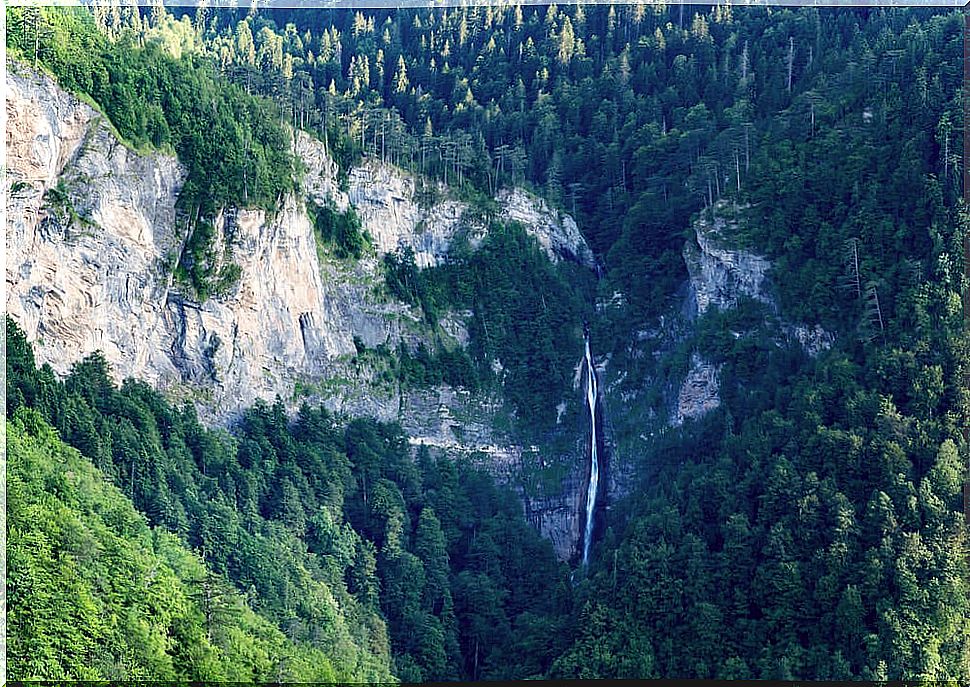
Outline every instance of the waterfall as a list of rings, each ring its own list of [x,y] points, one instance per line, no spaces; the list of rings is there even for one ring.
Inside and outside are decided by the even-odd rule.
[[[596,375],[590,348],[588,324],[584,328],[585,350],[585,360],[587,368],[587,382],[586,386],[587,404],[589,410],[591,431],[590,466],[590,471],[586,501],[586,519],[584,533],[583,552],[582,563],[584,568],[588,567],[589,556],[592,540],[594,517],[598,487],[600,466],[599,465],[596,417],[596,412],[598,393]]]

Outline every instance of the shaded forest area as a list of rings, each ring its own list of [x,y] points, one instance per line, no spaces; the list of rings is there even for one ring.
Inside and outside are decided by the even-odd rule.
[[[161,9],[98,8],[95,14],[8,9],[8,44],[99,104],[122,134],[137,145],[172,146],[197,180],[181,201],[199,237],[181,263],[199,289],[207,288],[205,219],[225,204],[266,204],[295,187],[299,172],[286,151],[287,122],[325,139],[343,171],[363,155],[439,178],[472,196],[523,183],[574,214],[605,269],[602,294],[623,293],[628,304],[610,347],[622,353],[639,327],[670,307],[686,276],[681,253],[691,218],[724,200],[744,216],[742,242],[773,260],[773,289],[786,318],[826,326],[838,342],[815,360],[781,349],[763,332],[737,338],[731,315],[702,320],[698,346],[721,370],[721,409],[659,438],[636,457],[652,474],[616,510],[588,578],[573,586],[549,548],[524,522],[514,500],[471,463],[410,453],[401,429],[362,419],[340,427],[324,411],[306,407],[291,424],[278,404],[254,406],[233,435],[201,428],[191,409],[174,408],[140,382],[111,385],[102,358],[89,358],[62,381],[35,365],[24,336],[8,323],[8,430],[13,493],[23,493],[24,511],[11,515],[11,663],[23,676],[64,677],[92,664],[100,675],[257,676],[430,679],[504,677],[593,677],[953,679],[970,676],[970,588],[959,494],[967,457],[960,431],[970,420],[967,390],[960,386],[970,357],[960,306],[966,216],[958,204],[962,16],[920,9],[842,11],[631,5],[348,11],[210,12],[178,19]],[[562,382],[560,355],[574,311],[568,296],[543,311],[544,339],[531,330],[541,288],[558,283],[522,249],[514,281],[498,258],[522,239],[510,230],[488,250],[422,276],[400,255],[388,263],[389,289],[433,318],[437,308],[462,306],[510,324],[500,338],[473,331],[472,354],[516,361],[507,392],[538,413],[552,410],[527,394]],[[216,133],[199,141],[199,92],[217,105]],[[100,629],[72,655],[71,618],[97,619]],[[128,585],[133,572],[155,569],[160,588]],[[330,222],[326,230],[355,250],[355,235]],[[37,602],[50,611],[31,618],[15,610]],[[111,551],[144,551],[130,568]],[[94,556],[95,578],[79,573],[82,556]],[[207,159],[238,161],[209,175]],[[174,600],[169,613],[155,613],[161,593]],[[80,606],[51,594],[76,588]],[[503,286],[489,295],[480,279]]]
[[[139,675],[160,679],[234,679],[282,681],[317,681],[322,674],[341,680],[387,681],[392,674],[406,681],[543,676],[568,637],[565,624],[571,600],[565,567],[556,561],[551,548],[523,519],[519,502],[472,459],[433,458],[425,447],[414,456],[400,427],[360,419],[340,427],[324,409],[304,407],[291,423],[280,404],[258,404],[246,413],[235,435],[201,427],[191,407],[175,408],[143,383],[131,380],[115,388],[103,358],[97,354],[77,364],[66,380],[58,381],[48,366],[37,369],[25,335],[7,319],[7,410],[11,438],[11,493],[9,602],[12,612],[9,650],[11,673],[21,679],[78,676],[101,679]],[[70,638],[83,618],[98,618],[98,632],[76,646]],[[163,591],[184,600],[179,612],[152,615]],[[156,589],[147,569],[167,564],[170,588]],[[62,582],[84,591],[75,603],[59,603]],[[143,550],[131,562],[118,552]],[[205,635],[208,643],[196,648],[191,638]],[[39,461],[46,464],[36,475],[29,467]],[[22,507],[13,496],[26,489]],[[187,634],[165,639],[179,628]]]

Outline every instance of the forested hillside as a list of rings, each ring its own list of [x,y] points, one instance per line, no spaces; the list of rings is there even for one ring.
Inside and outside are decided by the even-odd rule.
[[[116,389],[98,355],[77,365],[68,379],[58,381],[47,366],[38,370],[23,334],[7,320],[7,380],[13,472],[24,485],[12,479],[10,606],[15,649],[10,674],[18,679],[125,677],[211,679],[248,669],[264,680],[312,681],[328,674],[344,680],[385,681],[391,674],[405,681],[543,676],[565,641],[564,623],[571,604],[565,568],[524,520],[515,496],[496,486],[485,470],[467,459],[432,458],[425,448],[413,459],[401,428],[362,419],[340,427],[325,410],[305,407],[292,425],[279,404],[254,406],[233,436],[201,427],[191,407],[175,408],[147,386],[133,380]],[[171,651],[209,651],[186,634],[169,647],[152,645],[174,619],[149,617],[160,592],[142,587],[156,558],[171,555],[173,594],[186,598],[187,632],[200,632],[202,608],[213,656],[171,656]],[[77,632],[84,618],[100,617],[101,609],[132,615],[130,620],[113,621],[73,652],[65,632]],[[84,608],[48,602],[61,579],[82,589]],[[34,570],[51,557],[65,565],[38,579]],[[255,634],[270,644],[248,648],[226,644]],[[142,552],[126,570],[116,550]],[[145,644],[129,635],[141,626]],[[107,504],[125,518],[107,517]],[[81,453],[63,447],[53,431]],[[28,466],[45,463],[38,473]],[[33,614],[45,602],[46,613]]]
[[[373,672],[337,672],[324,651],[292,643],[276,626],[252,612],[244,595],[212,572],[173,535],[150,527],[119,490],[111,486],[89,460],[61,442],[56,433],[37,412],[24,409],[6,424],[7,468],[8,664],[17,680],[28,678],[205,680],[242,682],[295,681],[328,682],[356,677],[387,678],[386,666],[373,665]]]
[[[630,523],[602,546],[597,568],[575,621],[581,637],[556,664],[551,674],[562,677],[651,675],[733,679],[897,679],[908,675],[950,680],[970,675],[970,628],[968,624],[968,544],[960,490],[967,471],[960,429],[968,414],[967,391],[957,386],[970,358],[957,288],[960,279],[950,261],[959,246],[952,241],[938,253],[936,267],[919,290],[903,302],[918,317],[912,342],[873,347],[857,360],[841,349],[810,362],[778,348],[764,335],[733,336],[734,320],[705,351],[722,364],[724,406],[704,420],[664,436],[645,457],[644,484],[630,500]]]
[[[601,267],[596,276],[549,263],[516,226],[495,227],[477,251],[466,245],[446,264],[419,271],[408,253],[384,256],[385,288],[433,324],[444,311],[471,311],[468,353],[401,352],[399,373],[416,384],[443,379],[469,389],[490,383],[500,357],[506,398],[533,429],[558,425],[557,401],[571,390],[582,318],[588,317],[597,349],[609,353],[612,412],[633,412],[651,366],[675,365],[640,347],[641,334],[680,312],[687,273],[682,253],[693,219],[729,213],[742,245],[770,260],[770,300],[701,314],[676,343],[675,356],[699,354],[718,368],[720,408],[695,421],[629,442],[635,485],[612,506],[590,570],[572,575],[526,522],[516,495],[495,484],[479,460],[412,449],[401,427],[360,419],[346,422],[310,405],[288,419],[280,403],[257,403],[230,432],[202,428],[191,406],[177,406],[135,379],[115,387],[102,357],[88,358],[62,380],[35,365],[30,345],[12,321],[7,324],[7,428],[10,451],[9,591],[12,677],[148,677],[406,680],[529,678],[969,679],[970,675],[970,554],[959,494],[966,469],[970,345],[961,311],[968,212],[960,204],[961,15],[921,9],[839,10],[630,5],[615,6],[511,6],[394,10],[210,11],[179,18],[161,8],[98,7],[92,13],[8,8],[8,46],[96,103],[132,145],[172,147],[190,172],[181,200],[188,240],[178,272],[202,299],[234,276],[212,273],[210,220],[223,205],[272,207],[299,179],[287,127],[303,128],[327,143],[343,174],[364,155],[445,182],[485,211],[499,187],[524,183],[575,216]],[[778,324],[797,321],[825,328],[835,345],[813,357],[781,340]],[[351,219],[321,212],[319,230],[354,260],[367,248]],[[70,629],[80,619],[97,629],[80,639]],[[580,301],[595,289],[604,308]],[[624,425],[657,421],[645,412]]]
[[[898,253],[923,261],[941,222],[940,208],[958,197],[957,161],[961,45],[959,16],[903,8],[862,11],[716,8],[633,4],[603,7],[521,6],[358,12],[327,10],[271,11],[254,15],[201,12],[178,23],[157,9],[129,22],[118,11],[99,10],[96,20],[110,34],[124,35],[127,24],[146,42],[182,54],[207,53],[235,83],[275,99],[287,119],[330,138],[344,166],[363,152],[467,188],[490,189],[509,183],[529,183],[573,213],[607,270],[609,286],[622,289],[638,316],[663,313],[685,273],[680,253],[689,216],[720,198],[754,205],[753,241],[793,277],[778,284],[782,301],[796,317],[809,316],[825,325],[844,324],[852,301],[835,299],[847,239],[859,239],[861,282],[892,280]]]

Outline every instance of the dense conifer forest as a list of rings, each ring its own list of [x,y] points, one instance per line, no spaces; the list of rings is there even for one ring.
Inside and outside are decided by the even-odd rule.
[[[449,308],[473,312],[468,351],[400,355],[402,377],[417,385],[443,381],[470,389],[496,383],[489,362],[499,356],[510,370],[501,385],[508,400],[538,433],[555,424],[584,317],[601,348],[634,371],[637,332],[677,306],[687,274],[681,253],[693,219],[720,213],[742,218],[739,241],[770,259],[776,308],[755,302],[701,316],[686,344],[720,366],[722,406],[705,417],[661,434],[635,458],[640,480],[613,510],[588,572],[572,571],[525,520],[518,497],[491,477],[485,458],[414,451],[399,425],[337,418],[309,404],[288,419],[280,402],[257,402],[230,431],[204,428],[190,405],[175,405],[137,379],[113,384],[103,356],[88,357],[63,380],[41,365],[15,321],[7,320],[8,650],[10,678],[352,681],[547,678],[967,679],[970,675],[970,551],[961,510],[970,398],[963,385],[970,356],[960,297],[970,216],[960,202],[962,14],[924,9],[826,10],[669,5],[555,5],[383,10],[169,11],[99,6],[92,11],[7,8],[8,51],[98,106],[130,146],[175,152],[189,173],[178,203],[187,240],[176,274],[201,299],[220,293],[239,274],[211,268],[212,219],[226,205],[272,209],[301,179],[289,132],[297,127],[326,142],[343,175],[360,158],[380,159],[451,186],[486,213],[498,188],[524,185],[575,217],[599,264],[598,279],[571,264],[552,265],[518,226],[495,226],[484,246],[422,271],[407,253],[385,255],[386,288],[432,323]],[[315,230],[346,259],[359,258],[370,246],[355,217],[317,208]],[[825,326],[836,343],[815,358],[776,342],[778,317]],[[590,305],[620,292],[624,307],[604,314]]]

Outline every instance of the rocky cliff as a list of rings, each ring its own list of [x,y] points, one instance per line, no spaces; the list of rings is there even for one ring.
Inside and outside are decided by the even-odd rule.
[[[737,246],[740,225],[745,221],[746,208],[735,208],[724,202],[718,202],[711,213],[703,212],[693,224],[694,240],[688,240],[682,253],[690,276],[687,310],[695,318],[711,309],[726,310],[736,307],[742,298],[748,298],[764,304],[778,316],[778,306],[769,289],[770,260]],[[687,418],[697,418],[719,406],[717,367],[694,352],[691,357],[690,367],[679,390],[672,417],[672,424],[680,424]],[[834,337],[819,326],[794,324],[780,319],[779,323],[784,339],[776,342],[780,345],[799,345],[810,355],[814,356],[831,347]]]
[[[702,358],[698,353],[694,352],[691,357],[690,367],[679,391],[672,421],[673,425],[680,425],[688,418],[697,418],[720,406],[720,399],[718,395],[719,385],[716,367]]]
[[[636,461],[636,455],[652,456],[658,436],[690,419],[699,419],[721,406],[721,368],[696,350],[697,320],[707,313],[734,310],[744,298],[765,305],[765,318],[751,331],[732,331],[735,337],[767,334],[777,347],[800,347],[808,356],[817,356],[834,344],[834,336],[817,325],[786,321],[772,292],[772,261],[741,245],[744,223],[751,219],[747,208],[717,202],[712,213],[705,211],[694,220],[682,253],[688,277],[672,306],[652,324],[638,328],[613,360],[607,357],[602,374],[606,407],[613,419],[616,448],[634,459],[619,462],[611,477],[611,490],[622,494],[626,479],[636,479],[636,471],[649,472],[650,466]],[[620,292],[602,298],[596,306],[603,320],[615,322],[628,321],[626,298]]]
[[[386,378],[379,363],[367,364],[356,353],[355,339],[370,347],[403,341],[411,347],[428,335],[418,313],[387,295],[380,272],[383,253],[411,246],[421,267],[439,264],[460,233],[473,245],[488,231],[487,219],[439,185],[432,188],[433,203],[425,200],[427,181],[371,159],[350,170],[345,191],[337,183],[337,167],[321,142],[298,132],[293,147],[305,165],[302,197],[287,196],[275,212],[226,207],[215,220],[217,243],[225,258],[241,266],[241,277],[228,293],[198,303],[172,277],[185,237],[177,222],[176,201],[186,174],[174,155],[134,150],[122,142],[102,114],[18,63],[7,62],[7,309],[34,343],[38,361],[63,374],[80,358],[101,349],[116,378],[139,377],[179,399],[193,401],[207,421],[224,424],[257,399],[279,397],[292,409],[304,400],[319,401],[340,414],[401,421],[415,443],[490,455],[498,471],[510,472],[523,452],[512,436],[495,429],[504,407],[500,400],[446,387],[404,392]],[[497,219],[516,220],[534,235],[552,260],[569,259],[593,267],[592,254],[572,220],[519,188],[499,193]],[[355,208],[376,249],[359,261],[337,260],[319,245],[304,205],[309,202]],[[462,312],[446,315],[441,329],[460,344],[467,343]],[[571,526],[562,517],[545,527],[566,532]]]
[[[773,303],[766,290],[766,277],[770,264],[767,259],[732,245],[737,229],[737,221],[726,217],[728,205],[721,203],[714,207],[713,217],[708,217],[706,212],[701,214],[693,225],[695,240],[686,242],[683,254],[689,274],[693,308],[699,316],[712,307],[723,310],[736,306],[740,297],[748,297],[767,304]]]
[[[36,343],[39,360],[64,373],[76,359],[97,349],[103,350],[119,377],[139,376],[155,384],[172,378],[177,372],[170,357],[171,339],[164,331],[168,289],[166,261],[179,251],[180,241],[175,231],[175,202],[185,174],[174,158],[159,154],[140,154],[119,143],[106,120],[93,109],[57,89],[50,80],[25,74],[16,64],[8,63],[7,94],[7,238],[6,249],[7,309]]]

